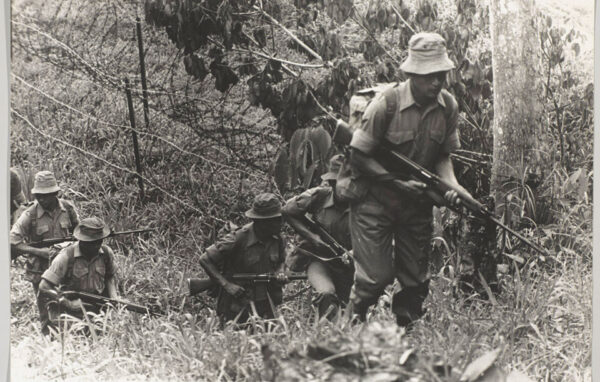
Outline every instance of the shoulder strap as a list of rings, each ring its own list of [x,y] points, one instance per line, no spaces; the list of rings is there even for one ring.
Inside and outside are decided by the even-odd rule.
[[[72,244],[72,245],[66,248],[67,253],[68,257],[67,270],[67,274],[66,272],[67,277],[71,278],[74,264],[74,249],[76,244]],[[105,250],[106,245],[103,244],[101,248],[104,252],[103,259],[106,267],[108,267],[110,261],[108,253],[106,249]]]
[[[68,256],[67,269],[66,276],[67,280],[72,278],[72,274],[74,263],[74,249],[76,244],[74,244],[66,248],[67,256]]]
[[[386,90],[383,94],[386,104],[385,121],[386,127],[390,125],[391,121],[393,118],[397,108],[397,84],[395,86]]]

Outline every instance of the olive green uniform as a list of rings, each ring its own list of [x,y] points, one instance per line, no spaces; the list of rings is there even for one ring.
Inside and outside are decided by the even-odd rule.
[[[294,271],[307,271],[309,282],[317,292],[317,296],[314,302],[319,308],[319,312],[322,316],[331,303],[330,299],[340,300],[344,304],[348,302],[353,280],[354,268],[352,264],[346,265],[340,260],[326,261],[304,254],[300,251],[295,251],[289,258],[290,269]],[[332,187],[326,186],[320,186],[309,189],[287,201],[282,211],[284,215],[292,216],[300,216],[309,213],[340,245],[349,250],[352,246],[349,224],[349,210],[347,205],[336,204],[334,200],[334,191]],[[301,240],[299,247],[323,258],[332,258],[331,251],[315,248],[306,240]]]
[[[106,245],[102,245],[97,255],[92,258],[83,255],[79,248],[79,242],[72,245],[61,250],[53,261],[48,269],[40,276],[54,285],[59,286],[65,291],[76,291],[102,295],[108,297],[107,281],[115,275],[114,254],[112,250]],[[60,312],[57,305],[53,304],[50,309],[50,318],[54,321]],[[38,299],[47,311],[45,299],[40,296]]]
[[[278,270],[285,260],[285,245],[281,235],[275,235],[264,241],[260,240],[254,231],[254,223],[249,223],[236,231],[225,236],[206,249],[206,253],[209,259],[221,269],[223,274],[246,273],[270,273]],[[217,313],[225,320],[232,320],[241,312],[239,321],[243,322],[248,318],[249,300],[255,304],[258,314],[265,318],[274,318],[274,313],[270,307],[269,298],[275,306],[282,302],[282,284],[277,282],[263,283],[241,282],[235,282],[247,290],[247,298],[236,298],[220,289],[217,301]]]
[[[10,233],[10,245],[17,245],[23,242],[30,243],[53,238],[65,238],[70,236],[75,228],[79,223],[79,218],[74,206],[68,201],[60,198],[58,204],[54,211],[47,211],[36,201],[24,211],[12,227]],[[35,256],[29,256],[26,266],[27,272],[27,278],[33,283],[36,294],[41,279],[41,275],[48,266],[48,261]]]
[[[460,147],[457,128],[458,107],[454,97],[444,89],[438,94],[436,102],[426,107],[418,106],[413,97],[408,80],[387,91],[385,95],[368,106],[363,116],[361,127],[353,135],[351,147],[373,157],[391,172],[391,177],[383,179],[361,175],[360,170],[352,168],[358,175],[356,182],[363,196],[351,204],[350,223],[356,270],[351,300],[360,310],[374,304],[387,286],[397,278],[404,289],[394,299],[395,313],[411,320],[422,314],[421,305],[428,292],[430,244],[432,229],[432,204],[423,197],[419,197],[400,191],[391,184],[390,178],[409,179],[408,175],[385,161],[378,150],[384,143],[430,171],[435,172],[435,165],[441,157]],[[385,122],[389,98],[395,96],[396,108],[388,126]]]

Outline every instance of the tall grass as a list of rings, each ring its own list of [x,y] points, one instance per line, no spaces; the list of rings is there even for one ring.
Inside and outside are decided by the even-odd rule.
[[[579,201],[558,191],[569,175],[559,168],[543,187],[555,198],[535,210],[554,218],[536,231],[555,258],[544,263],[532,260],[499,276],[499,290],[493,299],[456,290],[456,278],[441,273],[433,279],[425,317],[408,334],[396,327],[385,298],[370,312],[368,325],[353,325],[343,319],[317,322],[312,318],[311,293],[304,293],[280,306],[277,320],[252,322],[251,330],[239,330],[230,325],[220,330],[210,298],[185,296],[185,278],[203,274],[198,262],[201,251],[211,243],[224,221],[244,222],[243,213],[255,193],[275,189],[265,173],[237,162],[235,153],[222,153],[212,140],[219,132],[201,139],[184,124],[170,120],[164,111],[152,110],[152,132],[175,142],[179,149],[141,137],[146,176],[167,193],[149,186],[147,202],[140,202],[135,178],[67,146],[40,136],[15,117],[11,126],[11,163],[21,168],[28,193],[34,172],[47,168],[55,172],[65,197],[74,201],[83,217],[99,215],[117,230],[154,226],[154,233],[108,240],[115,250],[120,294],[134,302],[160,305],[168,315],[153,318],[115,310],[98,318],[102,331],[91,337],[78,334],[72,327],[56,340],[40,337],[33,291],[17,264],[11,268],[11,370],[14,380],[199,381],[317,380],[392,380],[457,381],[469,363],[489,350],[500,349],[498,365],[507,370],[518,369],[537,381],[579,381],[589,379],[591,327],[591,203],[585,199]],[[71,4],[83,15],[98,13],[99,18],[74,17],[78,13],[54,3],[44,7],[39,1],[13,1],[13,15],[23,22],[35,23],[63,39],[96,64],[104,65],[120,76],[137,77],[137,50],[120,48],[131,43],[132,21],[125,18],[112,28],[113,9],[94,2]],[[90,115],[115,125],[128,125],[124,93],[83,72],[77,62],[61,67],[48,63],[52,49],[48,40],[29,36],[37,48],[34,52],[15,43],[12,57],[13,71],[30,83]],[[134,168],[129,132],[71,112],[17,81],[12,82],[12,106],[45,132],[80,147],[124,168]],[[148,74],[153,86],[173,72],[172,88],[194,88],[181,66],[175,49],[162,34],[145,28]],[[246,104],[238,88],[226,100],[199,88],[207,102],[220,102],[232,110]],[[314,360],[315,345],[331,350],[334,354]],[[286,286],[286,295],[291,296],[306,286],[302,282]],[[250,111],[247,123],[261,122],[260,111]],[[214,124],[219,115],[207,114],[205,123]],[[140,101],[136,99],[138,121],[142,121]],[[136,3],[120,5],[131,13]],[[15,33],[24,33],[23,28],[14,27]],[[215,159],[216,164],[198,156]],[[107,42],[98,44],[104,34]]]

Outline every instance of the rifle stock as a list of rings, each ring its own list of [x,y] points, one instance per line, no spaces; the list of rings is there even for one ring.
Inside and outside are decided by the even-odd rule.
[[[238,274],[224,275],[228,279],[234,281],[268,282],[277,281],[277,276],[273,273],[255,274],[257,273],[240,273]],[[187,278],[189,295],[193,296],[203,292],[218,284],[209,278]],[[290,281],[299,280],[306,280],[307,276],[306,273],[287,272],[286,275]]]
[[[45,290],[40,289],[40,293],[58,302],[63,298],[71,300],[77,299],[81,299],[83,303],[95,306],[110,304],[117,306],[122,306],[127,310],[140,314],[161,315],[163,314],[153,309],[151,309],[145,306],[118,299],[114,299],[103,296],[85,292],[77,291],[67,291]]]
[[[456,188],[445,181],[435,174],[429,171],[393,149],[384,145],[380,148],[383,155],[397,167],[400,167],[408,172],[413,178],[426,184],[429,188],[424,192],[437,205],[449,207],[455,211],[460,213],[455,206],[450,205],[444,196],[447,191],[452,190],[456,192],[460,203],[468,210],[477,216],[492,222],[497,226],[512,234],[525,244],[543,255],[550,255],[546,250],[533,243],[517,232],[503,224],[497,217],[482,204],[464,191]],[[339,118],[336,124],[336,128],[332,140],[337,143],[343,145],[349,145],[351,141],[353,133],[348,124]]]

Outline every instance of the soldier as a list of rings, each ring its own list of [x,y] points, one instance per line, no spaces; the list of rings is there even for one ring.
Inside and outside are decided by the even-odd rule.
[[[320,317],[326,317],[330,319],[335,316],[340,304],[347,305],[353,280],[354,268],[351,263],[346,264],[339,258],[335,259],[328,245],[299,218],[304,217],[306,213],[310,213],[315,221],[322,227],[345,249],[351,249],[351,239],[349,225],[349,214],[348,203],[340,201],[335,193],[336,181],[337,174],[343,162],[343,155],[334,155],[329,162],[329,171],[321,176],[324,182],[321,186],[309,189],[299,195],[288,200],[282,211],[284,218],[299,234],[304,239],[299,245],[299,249],[291,256],[290,267],[292,271],[306,271],[310,285],[316,290],[317,296],[314,302],[317,307]]]
[[[11,222],[11,226],[15,222],[17,217],[15,213],[18,210],[27,202],[27,200],[22,190],[21,179],[16,170],[10,167],[10,206]]]
[[[51,254],[56,253],[56,248],[36,248],[27,244],[45,239],[69,237],[79,222],[78,215],[72,203],[58,197],[59,188],[53,173],[49,171],[40,171],[34,177],[34,187],[31,192],[35,199],[34,203],[23,212],[12,227],[10,232],[11,258],[15,258],[22,254],[30,255],[26,265],[26,276],[33,286],[35,295],[37,296],[41,275],[47,267]],[[42,328],[46,327],[48,318],[43,307],[38,306]]]
[[[63,299],[60,303],[60,307],[56,304],[47,304],[49,291],[55,291],[59,287],[63,290],[85,292],[100,295],[111,298],[118,298],[118,294],[115,279],[114,253],[109,247],[103,244],[103,239],[110,235],[110,229],[99,217],[85,218],[76,228],[73,235],[78,241],[60,251],[47,270],[43,273],[41,282],[39,286],[38,306],[42,306],[46,315],[52,319],[49,325],[54,325],[62,307],[72,315],[83,318],[82,300],[78,299],[74,300]],[[100,306],[91,306],[85,310],[99,313]],[[48,327],[42,329],[44,333],[48,333]]]
[[[407,326],[424,314],[422,304],[429,292],[429,262],[432,228],[432,203],[424,195],[425,184],[411,179],[400,171],[395,170],[378,155],[378,147],[383,144],[388,145],[423,167],[437,174],[450,184],[467,192],[458,184],[449,154],[460,147],[457,128],[458,106],[453,96],[442,88],[448,71],[455,66],[446,53],[445,39],[435,33],[418,33],[410,38],[408,57],[400,67],[410,79],[385,92],[384,96],[372,102],[365,111],[360,128],[354,133],[351,143],[351,165],[353,173],[357,174],[358,200],[351,202],[350,223],[356,270],[351,297],[353,311],[364,321],[368,307],[374,304],[387,286],[397,278],[403,289],[395,294],[392,302],[398,325]],[[450,203],[457,204],[457,193],[450,190],[445,196]]]
[[[263,318],[274,318],[273,306],[279,305],[282,301],[282,284],[288,280],[284,273],[285,259],[285,245],[280,233],[282,225],[281,204],[275,195],[270,193],[263,193],[255,197],[252,208],[244,214],[253,221],[232,233],[228,234],[207,249],[200,259],[200,263],[210,277],[220,287],[217,302],[217,312],[223,322],[235,319],[239,322],[246,322],[251,311]],[[264,283],[234,283],[226,278],[223,274],[232,273],[271,273],[277,273],[278,282]]]

